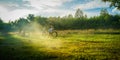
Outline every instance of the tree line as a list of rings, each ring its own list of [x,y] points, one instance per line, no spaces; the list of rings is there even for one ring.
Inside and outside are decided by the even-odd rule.
[[[2,19],[0,19],[0,31],[4,32],[5,31],[22,31],[24,28],[29,27],[27,28],[31,27],[34,22],[35,22],[39,25],[43,27],[47,27],[51,25],[53,25],[55,29],[59,30],[72,29],[120,29],[120,15],[116,14],[117,15],[112,15],[108,13],[107,9],[102,9],[99,16],[96,16],[88,18],[87,15],[84,14],[82,10],[78,9],[77,9],[74,16],[71,14],[69,14],[63,17],[58,17],[60,16],[56,17],[48,17],[34,16],[34,14],[30,14],[26,17],[28,18],[20,18],[14,21],[9,21],[8,23],[4,23]]]

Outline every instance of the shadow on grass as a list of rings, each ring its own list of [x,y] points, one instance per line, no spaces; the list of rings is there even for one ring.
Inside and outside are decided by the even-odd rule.
[[[75,41],[64,43],[65,45],[62,47],[66,46],[67,46],[67,47],[59,49],[57,50],[56,48],[57,51],[54,50],[56,49],[53,49],[49,51],[48,50],[42,51],[41,47],[34,48],[34,47],[29,44],[31,43],[22,42],[24,41],[20,39],[13,36],[14,35],[7,34],[3,34],[5,35],[0,35],[0,60],[66,60],[64,59],[69,60],[98,60],[96,59],[101,60],[111,60],[111,59],[115,60],[119,60],[120,54],[119,49],[120,51],[120,49],[119,45],[120,46],[119,42],[115,42],[113,41],[112,43],[108,43],[103,41],[87,41],[73,42]],[[58,52],[61,50],[63,50],[62,52]],[[82,46],[82,42],[84,42],[83,44]],[[75,48],[75,49],[72,48],[76,47]],[[63,42],[65,42],[64,40]],[[66,53],[67,52],[69,53]]]
[[[36,49],[31,46],[28,45],[31,43],[26,43],[22,41],[21,40],[21,39],[16,38],[9,34],[3,34],[5,35],[0,35],[0,60],[41,60],[54,59],[58,57],[56,56],[49,56],[45,53],[40,51],[34,50]]]

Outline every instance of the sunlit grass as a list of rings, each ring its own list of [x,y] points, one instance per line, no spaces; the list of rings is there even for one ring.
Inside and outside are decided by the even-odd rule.
[[[99,60],[104,59],[108,59],[119,60],[120,56],[120,51],[119,53],[120,47],[119,41],[120,37],[119,30],[101,30],[70,30],[67,30],[63,31],[57,31],[58,33],[58,37],[54,38],[48,35],[44,35],[39,32],[31,32],[30,36],[24,37],[19,35],[13,34],[12,35],[13,38],[12,38],[8,36],[4,37],[1,37],[0,39],[5,39],[5,37],[7,41],[3,41],[3,43],[13,43],[10,45],[17,45],[14,49],[17,49],[14,51],[20,51],[20,53],[16,55],[16,56],[20,57],[21,55],[25,56],[26,59],[29,59],[41,57],[40,59],[44,60],[48,59],[57,60],[82,60],[89,59],[93,60],[97,59]],[[14,38],[17,38],[17,40],[11,41],[9,41],[13,39]],[[119,34],[114,34],[113,32],[117,32]],[[108,33],[102,33],[104,32],[110,32]],[[6,49],[7,48],[1,47],[4,49]],[[31,56],[32,56],[32,58],[28,58]],[[101,33],[96,33],[96,32],[100,32]],[[19,44],[18,46],[17,44]],[[27,53],[24,53],[25,52]]]

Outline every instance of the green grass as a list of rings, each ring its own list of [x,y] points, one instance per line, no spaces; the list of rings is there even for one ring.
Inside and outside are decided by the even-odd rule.
[[[120,30],[66,30],[62,31],[58,31],[59,36],[55,38],[47,36],[39,35],[41,34],[31,33],[32,34],[28,37],[22,37],[18,35],[14,34],[12,34],[0,35],[0,59],[4,60],[7,59],[7,60],[10,59],[17,60],[15,59],[22,60],[120,60],[120,43],[119,45],[120,39]]]

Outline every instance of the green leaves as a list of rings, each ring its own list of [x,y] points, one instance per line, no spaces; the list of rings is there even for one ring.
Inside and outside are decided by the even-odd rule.
[[[101,1],[107,2],[111,2],[110,7],[112,7],[112,6],[116,7],[118,7],[116,8],[120,10],[120,0],[103,0]]]

